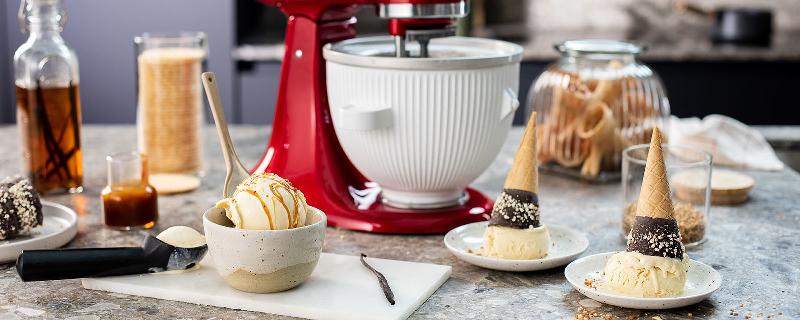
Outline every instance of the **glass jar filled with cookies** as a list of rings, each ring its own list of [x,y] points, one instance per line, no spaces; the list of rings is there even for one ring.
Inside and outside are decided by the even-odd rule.
[[[549,66],[536,80],[529,91],[527,110],[529,114],[534,111],[539,113],[538,138],[538,154],[542,169],[590,181],[602,181],[619,180],[623,149],[630,146],[649,142],[654,126],[664,130],[670,114],[669,103],[662,83],[656,73],[636,58],[643,48],[632,43],[610,40],[572,40],[554,46],[561,54],[560,59]]]

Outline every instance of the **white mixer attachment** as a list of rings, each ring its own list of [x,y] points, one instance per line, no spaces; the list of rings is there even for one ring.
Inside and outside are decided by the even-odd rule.
[[[405,40],[403,36],[395,36],[395,41],[397,46],[398,40],[403,43],[406,41],[415,41],[419,43],[419,56],[417,57],[425,58],[429,57],[428,50],[428,46],[430,39],[435,38],[454,36],[456,34],[456,30],[455,26],[447,26],[446,28],[440,29],[414,30],[406,30]],[[403,49],[402,52],[400,47],[396,47],[396,53],[398,57],[403,57],[408,56],[408,52]]]
[[[391,3],[393,2],[379,4],[377,8],[378,14],[381,18],[390,19],[390,34],[394,37],[396,57],[408,57],[412,56],[407,47],[407,41],[416,41],[419,45],[419,54],[414,57],[429,58],[428,44],[432,38],[448,37],[456,35],[456,28],[451,24],[456,18],[465,17],[469,11],[467,1],[458,1],[446,0],[440,3],[429,2],[421,3]]]
[[[467,1],[454,1],[450,0],[439,3],[428,2],[426,3],[411,3],[407,2],[389,3],[384,3],[378,4],[377,11],[378,16],[385,19],[415,19],[458,18],[465,17],[469,11]]]

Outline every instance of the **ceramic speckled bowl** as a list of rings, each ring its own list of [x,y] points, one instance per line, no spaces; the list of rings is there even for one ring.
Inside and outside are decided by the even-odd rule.
[[[204,213],[203,222],[210,253],[220,274],[229,285],[238,290],[255,293],[267,293],[284,291],[300,285],[314,271],[320,256],[325,235],[326,215],[315,207],[307,217],[305,226],[286,230],[254,230],[236,229],[226,217],[223,209],[211,208]]]

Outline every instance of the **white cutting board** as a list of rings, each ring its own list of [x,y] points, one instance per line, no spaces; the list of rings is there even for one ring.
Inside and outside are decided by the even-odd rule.
[[[376,277],[361,264],[358,257],[323,253],[314,272],[302,285],[286,292],[267,294],[257,294],[242,292],[228,286],[218,274],[209,256],[202,261],[200,269],[190,272],[171,274],[152,274],[82,279],[83,288],[177,301],[314,319],[405,319],[413,312],[448,279],[451,272],[450,266],[370,258],[366,261],[386,277],[395,295],[396,304],[392,307],[386,299]]]

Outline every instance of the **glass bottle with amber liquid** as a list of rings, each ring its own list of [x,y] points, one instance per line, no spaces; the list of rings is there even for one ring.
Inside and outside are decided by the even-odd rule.
[[[106,225],[113,228],[122,230],[141,229],[150,229],[156,224],[158,217],[157,191],[149,184],[147,158],[138,152],[124,152],[112,154],[106,157],[107,162],[108,184],[102,191],[101,196],[103,216],[103,220]]]
[[[78,62],[75,52],[69,48],[60,34],[64,17],[60,0],[22,0],[20,11],[20,23],[23,30],[29,33],[28,40],[18,48],[14,56],[17,122],[22,141],[23,157],[23,166],[34,186],[41,193],[72,192],[82,192],[83,177],[80,135],[81,116],[80,107]]]

